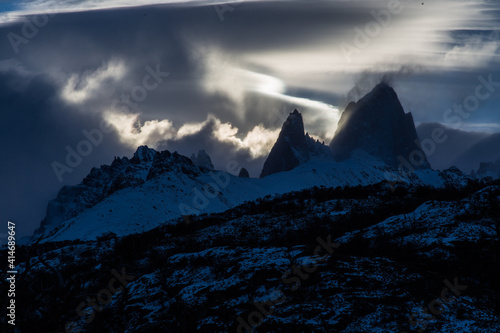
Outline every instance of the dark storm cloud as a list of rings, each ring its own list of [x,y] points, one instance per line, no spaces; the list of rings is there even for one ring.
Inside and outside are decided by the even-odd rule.
[[[174,136],[163,143],[162,147],[188,155],[204,148],[212,157],[216,166],[223,167],[225,158],[235,158],[255,176],[259,174],[263,156],[252,159],[249,146],[242,145],[245,136],[259,124],[270,130],[280,128],[285,116],[296,107],[304,114],[307,131],[326,137],[334,134],[328,128],[335,117],[327,107],[306,107],[307,99],[337,106],[349,98],[356,99],[385,75],[392,73],[392,82],[406,110],[412,111],[417,121],[442,121],[444,111],[474,92],[478,76],[492,73],[495,80],[500,81],[495,36],[492,28],[484,27],[488,20],[482,20],[480,29],[457,29],[453,26],[441,26],[442,22],[458,22],[465,17],[478,21],[475,15],[435,10],[434,3],[426,2],[435,20],[419,22],[425,8],[407,7],[400,15],[394,16],[386,31],[372,41],[372,46],[383,45],[382,49],[362,49],[351,67],[339,49],[339,42],[354,43],[355,27],[364,28],[366,23],[375,20],[369,10],[384,10],[389,1],[326,1],[248,2],[234,4],[233,10],[225,12],[222,21],[213,6],[202,5],[148,6],[133,8],[56,14],[19,46],[16,53],[8,37],[11,32],[23,37],[24,22],[0,25],[0,117],[2,153],[9,161],[2,166],[1,196],[9,198],[2,203],[2,220],[16,219],[26,224],[25,230],[37,228],[48,199],[54,196],[61,185],[54,174],[50,163],[65,159],[67,145],[75,147],[82,138],[82,130],[98,128],[100,121],[121,96],[130,95],[134,88],[143,84],[148,67],[169,73],[156,88],[148,92],[144,101],[120,107],[125,114],[138,114],[141,121],[155,120],[171,122],[174,133],[185,123],[204,123],[203,129],[190,135]],[[112,133],[70,174],[65,174],[64,184],[75,184],[83,178],[91,167],[110,162],[115,155],[132,155],[134,148],[116,133]],[[500,121],[496,107],[500,94],[493,94],[468,120],[477,122]],[[208,113],[239,130],[235,137],[223,139],[215,134],[216,120],[206,122]],[[81,101],[64,100],[62,93],[71,78],[75,79],[74,93],[81,97]],[[404,54],[406,45],[420,45],[423,50],[417,54]],[[347,94],[357,81],[360,88],[357,95]],[[412,34],[436,25],[434,29],[417,36]],[[497,15],[488,7],[488,14],[492,21]],[[438,40],[437,46],[421,38]],[[275,94],[262,94],[269,89]],[[31,214],[26,207],[34,207]]]
[[[273,48],[280,49],[296,46],[306,46],[315,42],[314,36],[321,37],[321,32],[326,33],[332,27],[347,29],[355,24],[365,22],[371,19],[368,8],[386,7],[386,1],[377,1],[349,3],[332,1],[320,1],[312,3],[306,3],[298,1],[278,2],[247,2],[237,3],[233,10],[225,12],[221,23],[214,5],[192,7],[168,6],[158,6],[76,13],[60,13],[50,18],[47,25],[39,29],[40,33],[29,42],[35,41],[43,34],[45,39],[48,34],[55,36],[61,35],[57,28],[60,24],[69,29],[61,34],[67,37],[66,42],[70,42],[80,32],[85,37],[91,37],[94,45],[100,45],[99,41],[105,41],[103,50],[113,49],[119,51],[124,47],[156,44],[168,42],[169,36],[183,32],[188,38],[214,42],[228,50],[241,52]],[[9,31],[21,34],[21,24],[11,25]],[[69,47],[66,50],[72,52],[75,57],[83,57],[76,50]],[[50,47],[46,38],[37,48],[41,46]],[[11,47],[1,48],[13,51]],[[154,37],[167,37],[162,40]],[[367,7],[363,11],[359,7]],[[337,37],[331,34],[332,39]]]
[[[25,76],[13,71],[0,73],[0,135],[1,139],[0,154],[3,158],[0,164],[0,173],[2,177],[0,184],[0,192],[2,196],[0,203],[0,219],[4,221],[11,220],[17,222],[18,234],[25,235],[33,230],[37,223],[43,218],[48,200],[54,197],[62,184],[77,183],[94,166],[112,161],[111,150],[117,154],[126,153],[113,134],[107,134],[102,144],[94,148],[92,154],[84,159],[82,163],[70,174],[65,174],[63,183],[59,182],[51,166],[54,161],[64,162],[67,153],[65,149],[66,145],[76,148],[77,143],[84,138],[81,131],[85,129],[89,130],[99,127],[99,120],[94,117],[80,115],[67,108],[63,108],[57,101],[57,89],[44,75]]]
[[[380,69],[377,71],[374,70],[370,71],[364,71],[356,75],[357,77],[354,86],[347,94],[342,104],[344,106],[353,101],[355,102],[371,91],[371,89],[379,83],[383,82],[391,86],[393,86],[400,81],[419,73],[423,72],[422,66],[405,65],[395,70],[386,70]]]
[[[324,24],[329,24],[323,10],[301,12],[299,8],[290,8],[272,4],[264,9],[258,5],[244,3],[231,15],[236,19],[224,21],[222,25],[213,7],[181,8],[144,8],[84,13],[59,14],[51,18],[48,24],[39,30],[38,34],[27,43],[19,45],[19,54],[15,53],[7,38],[0,38],[0,59],[14,58],[35,72],[50,72],[55,80],[64,79],[64,75],[97,70],[102,64],[115,58],[123,60],[127,67],[128,74],[115,89],[114,99],[128,92],[144,78],[146,66],[154,67],[159,64],[161,69],[170,73],[170,77],[139,106],[145,118],[167,118],[179,122],[203,120],[208,112],[217,112],[224,120],[233,122],[244,131],[251,129],[254,125],[234,116],[235,104],[222,92],[207,94],[200,85],[205,72],[204,63],[207,56],[190,45],[196,40],[232,51],[244,52],[248,48],[255,51],[259,49],[291,47],[311,40],[310,36]],[[0,36],[5,36],[10,32],[21,34],[22,24],[0,27]],[[312,18],[314,12],[320,13],[319,18]]]
[[[109,99],[118,98],[143,80],[146,65],[154,68],[158,63],[163,70],[170,72],[169,80],[137,107],[142,110],[144,119],[167,118],[179,123],[204,120],[209,112],[218,113],[223,119],[238,122],[231,109],[236,106],[226,97],[219,94],[206,95],[199,86],[203,70],[198,55],[189,50],[182,35],[187,31],[195,35],[203,31],[214,39],[223,31],[233,31],[222,26],[212,8],[200,8],[193,10],[174,8],[163,10],[156,8],[142,8],[131,10],[105,11],[87,13],[57,14],[26,44],[19,44],[19,53],[15,53],[7,38],[0,38],[0,59],[4,59],[3,68],[23,67],[30,75],[26,76],[12,70],[0,72],[0,91],[2,156],[7,157],[1,165],[2,187],[1,220],[13,219],[19,221],[19,233],[25,234],[37,227],[44,215],[47,202],[54,197],[62,184],[76,184],[87,174],[91,167],[110,162],[115,155],[130,155],[133,150],[120,144],[115,134],[107,134],[103,143],[70,174],[64,174],[64,182],[60,184],[51,166],[52,161],[64,162],[67,153],[65,149],[67,145],[74,148],[82,138],[81,130],[99,128],[100,114],[93,112],[102,101],[94,101],[83,107],[71,107],[60,100],[60,90],[66,75],[74,73],[80,74],[100,68],[102,64],[114,58],[123,59],[129,71],[120,86],[115,88]],[[212,153],[215,163],[222,158],[218,152],[231,150],[236,157],[245,161],[250,159],[247,151],[238,152],[235,147],[227,143],[221,147],[216,146],[214,140],[200,140],[204,135],[203,131],[196,136],[188,137],[167,147],[172,150],[178,149],[186,154],[196,151],[202,141]],[[10,31],[22,35],[22,24],[0,27],[0,36],[5,37]],[[258,164],[262,162],[258,159],[248,163],[254,165],[254,173],[258,174]],[[255,125],[248,121],[239,123],[250,129]],[[213,28],[205,30],[206,25]]]
[[[245,3],[227,15],[227,19],[221,23],[213,6],[192,8],[172,7],[146,7],[111,11],[107,10],[88,13],[59,14],[51,18],[48,24],[39,30],[38,34],[25,45],[19,45],[20,52],[15,55],[7,38],[1,39],[0,53],[2,58],[8,58],[14,55],[20,62],[36,71],[50,72],[55,80],[63,80],[72,73],[80,74],[96,70],[111,59],[122,59],[127,67],[127,76],[108,90],[113,90],[108,99],[118,98],[123,94],[130,94],[130,90],[142,81],[145,74],[145,67],[159,65],[163,71],[168,71],[171,75],[141,103],[137,103],[132,111],[141,111],[143,120],[156,119],[168,119],[179,125],[187,121],[203,121],[208,113],[214,113],[224,121],[230,121],[243,132],[249,131],[260,122],[268,124],[275,120],[270,111],[278,103],[271,103],[261,108],[266,112],[250,112],[242,116],[234,111],[239,107],[226,91],[206,92],[203,83],[208,55],[196,47],[198,43],[220,48],[228,52],[243,53],[248,50],[286,49],[313,42],[312,36],[320,32],[324,27],[347,22],[346,15],[348,11],[355,13],[353,9],[343,8],[338,12],[329,4],[324,4],[319,7],[271,3],[265,5]],[[23,24],[7,26],[0,31],[0,36],[12,32],[20,33]],[[99,103],[106,103],[102,95],[94,101],[90,101],[83,107],[97,109]],[[258,68],[264,73],[273,71],[254,65],[248,66]],[[255,110],[255,105],[246,102],[244,107]],[[227,63],[227,68],[238,64]],[[262,102],[252,99],[261,106]],[[275,129],[281,124],[274,124]]]

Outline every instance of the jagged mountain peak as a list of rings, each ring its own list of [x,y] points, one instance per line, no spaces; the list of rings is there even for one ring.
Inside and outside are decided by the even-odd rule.
[[[131,160],[136,163],[143,162],[148,162],[153,161],[154,157],[157,152],[155,149],[150,148],[146,145],[144,145],[138,147]]]
[[[274,173],[285,171],[289,171],[302,164],[310,160],[312,156],[331,156],[329,148],[323,144],[309,136],[309,133],[305,133],[303,118],[299,111],[296,108],[287,118],[283,125],[279,136],[268,157],[265,162],[263,169],[260,176],[261,178]]]
[[[190,158],[191,160],[196,166],[210,170],[214,170],[214,166],[209,155],[208,155],[204,149],[200,149],[202,150],[199,150],[198,155],[197,155],[193,153]]]
[[[175,172],[185,174],[191,176],[195,176],[200,174],[200,169],[194,164],[190,158],[184,156],[177,153],[178,152],[171,153],[167,150],[163,151],[157,152],[154,158],[150,169],[146,178],[146,180],[149,180],[165,173],[170,172]],[[202,169],[201,169],[201,171],[207,171]]]
[[[139,146],[131,159],[124,157],[115,157],[111,164],[93,168],[79,185],[62,187],[55,199],[49,201],[46,214],[39,229],[35,230],[35,235],[55,227],[64,221],[76,216],[116,192],[128,188],[139,186],[152,179],[168,172],[172,172],[189,177],[194,177],[207,170],[194,165],[190,159],[175,152],[171,153],[167,150],[160,152],[146,146]]]
[[[304,136],[304,125],[302,116],[296,108],[292,113],[290,113],[283,125],[281,130],[280,137],[282,137],[293,145],[301,145],[305,144],[302,140]]]
[[[385,82],[381,82],[374,87],[371,91],[357,102],[358,105],[373,104],[379,105],[384,107],[378,110],[380,112],[391,113],[394,115],[405,113],[403,108],[400,103],[399,98],[395,90]]]
[[[260,176],[261,178],[274,173],[291,170],[309,159],[309,155],[307,149],[307,144],[306,137],[304,133],[304,126],[302,116],[296,108],[287,118],[282,127],[278,138],[269,155],[264,164],[264,166]]]
[[[371,93],[387,93],[396,94],[395,90],[387,83],[385,81],[381,81],[372,89]]]
[[[248,170],[245,168],[241,168],[240,172],[239,173],[238,177],[243,178],[250,178],[250,176]]]
[[[384,82],[380,82],[371,91],[357,102],[350,102],[342,114],[335,135],[330,144],[334,157],[339,161],[348,159],[355,150],[362,150],[367,152],[371,155],[380,158],[389,165],[395,167],[408,166],[411,159],[413,168],[417,169],[430,167],[426,157],[420,146],[420,141],[417,134],[411,113],[405,112],[394,89]]]

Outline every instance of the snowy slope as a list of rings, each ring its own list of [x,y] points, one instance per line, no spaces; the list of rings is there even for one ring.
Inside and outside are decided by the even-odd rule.
[[[47,264],[57,269],[72,288],[67,293],[76,299],[70,307],[57,307],[65,301],[66,293],[57,287],[44,296],[43,302],[51,304],[62,320],[57,326],[73,320],[84,332],[109,331],[108,327],[120,325],[120,332],[156,332],[167,326],[174,332],[237,332],[240,317],[246,320],[257,308],[254,303],[275,302],[274,311],[265,317],[255,332],[385,332],[396,333],[417,331],[450,333],[461,332],[498,332],[498,300],[485,277],[490,275],[495,287],[494,262],[475,255],[493,250],[492,211],[482,211],[492,207],[489,201],[500,196],[500,186],[491,185],[480,190],[463,191],[459,198],[452,199],[454,190],[429,192],[446,192],[446,198],[429,201],[406,186],[408,197],[375,185],[359,197],[349,189],[337,189],[325,197],[326,190],[306,191],[238,208],[229,213],[200,218],[182,233],[178,227],[166,226],[153,232],[123,239],[71,244],[46,244],[47,249],[43,256]],[[83,317],[75,316],[75,309],[84,299],[81,294],[94,294],[109,283],[111,269],[119,270],[123,264],[134,278],[125,289],[115,294],[102,312],[96,312],[95,321],[89,324]],[[468,287],[431,320],[425,312],[433,300],[438,299],[446,285],[444,280],[455,281]],[[327,260],[313,264],[315,248],[332,233],[339,232],[339,245]],[[381,205],[388,203],[389,215],[412,198],[420,197],[419,202],[404,214],[372,220]],[[41,261],[40,253],[31,259],[30,281],[34,281],[44,274],[53,281],[55,277]],[[291,271],[300,266],[306,277],[300,279],[297,290],[291,289],[296,283],[282,277],[299,277]],[[366,220],[373,221],[373,226],[357,228]],[[342,225],[348,225],[353,228],[343,236]],[[47,322],[46,315],[35,316],[38,322]],[[23,275],[28,267],[23,262],[18,269]],[[471,249],[479,250],[489,244],[491,248],[470,254]],[[86,303],[84,310],[92,313],[92,306]],[[298,174],[274,174],[277,180],[281,176]],[[75,263],[79,269],[75,275]]]
[[[413,213],[393,216],[377,224],[362,230],[349,233],[335,241],[346,244],[359,237],[369,242],[374,242],[378,239],[383,239],[400,246],[409,245],[421,254],[428,256],[433,253],[438,254],[446,260],[450,255],[449,250],[458,243],[467,242],[478,242],[485,239],[494,239],[496,235],[495,221],[481,213],[481,207],[488,206],[490,198],[500,198],[500,186],[489,186],[467,198],[460,201],[428,201],[421,205]]]
[[[181,216],[195,214],[221,212],[240,204],[270,195],[282,194],[318,186],[332,187],[374,184],[389,180],[392,187],[398,185],[394,180],[409,184],[427,185],[443,187],[450,178],[456,185],[465,184],[467,178],[457,171],[441,172],[428,169],[415,171],[414,173],[401,175],[398,171],[362,151],[358,151],[348,160],[339,163],[331,159],[314,158],[290,171],[273,174],[261,179],[241,178],[222,171],[208,172],[201,172],[197,175],[181,173],[174,171],[165,172],[147,180],[143,184],[116,191],[92,207],[58,225],[44,241],[81,240],[92,240],[105,233],[112,232],[120,236],[146,231],[166,222],[175,223]]]

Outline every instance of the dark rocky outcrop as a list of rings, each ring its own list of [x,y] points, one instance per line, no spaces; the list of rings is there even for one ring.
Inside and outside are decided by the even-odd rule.
[[[49,229],[53,228],[63,222],[76,216],[85,210],[92,207],[115,192],[123,189],[142,185],[145,181],[171,171],[185,174],[194,177],[207,170],[203,168],[195,166],[190,159],[175,152],[164,151],[159,152],[146,146],[140,146],[131,159],[115,157],[111,165],[103,165],[98,168],[93,168],[80,184],[73,186],[63,186],[56,197],[48,203],[46,215],[40,226],[35,232],[34,237]]]
[[[414,169],[431,168],[422,150],[411,113],[405,113],[396,93],[393,88],[384,83],[380,83],[369,93],[357,102],[350,102],[341,117],[336,133],[330,144],[334,157],[339,161],[348,159],[353,151],[359,149],[367,152],[371,155],[380,158],[387,164],[394,167],[410,167]]]
[[[274,173],[291,170],[303,163],[309,161],[312,156],[324,154],[329,155],[328,147],[313,139],[308,134],[304,134],[304,127],[302,115],[295,109],[288,117],[283,125],[277,141],[273,147],[265,162],[260,178],[267,176]]]
[[[240,172],[239,173],[238,177],[243,178],[250,178],[248,170],[245,168],[241,168]]]
[[[202,149],[198,153],[198,155],[197,155],[193,153],[190,158],[193,163],[197,166],[209,170],[214,170],[214,165],[213,165],[210,157],[206,152],[206,151]]]

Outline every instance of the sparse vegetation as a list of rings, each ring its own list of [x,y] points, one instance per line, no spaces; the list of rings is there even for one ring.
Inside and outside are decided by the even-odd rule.
[[[472,200],[473,205],[456,218],[458,222],[476,219],[490,222],[497,232],[496,239],[456,243],[453,248],[445,248],[453,254],[445,259],[430,252],[445,245],[437,245],[427,249],[428,256],[419,255],[420,250],[413,244],[399,241],[379,227],[375,228],[376,241],[368,242],[359,234],[343,245],[305,281],[297,292],[287,291],[282,282],[280,267],[298,265],[298,257],[310,255],[317,244],[317,237],[331,235],[332,239],[373,226],[393,216],[402,214],[405,228],[401,237],[425,230],[428,226],[415,215],[414,210],[425,202],[437,203],[447,201],[459,203],[489,184],[472,183],[463,188],[434,189],[429,187],[403,188],[393,192],[383,183],[375,185],[346,188],[315,188],[245,203],[223,213],[190,217],[189,225],[182,219],[147,232],[119,238],[113,234],[104,235],[95,242],[67,242],[40,244],[18,248],[18,260],[25,263],[26,273],[21,275],[24,288],[19,288],[19,329],[24,332],[61,332],[66,323],[81,319],[75,310],[81,302],[108,284],[111,269],[124,268],[142,278],[134,288],[145,288],[143,297],[157,306],[153,311],[137,305],[144,301],[128,288],[115,295],[113,303],[96,313],[95,320],[85,326],[85,332],[124,331],[144,332],[158,330],[169,332],[217,331],[220,327],[205,319],[215,318],[229,330],[236,329],[235,317],[254,311],[251,299],[243,300],[231,307],[220,308],[244,295],[256,295],[280,288],[286,293],[286,305],[275,305],[283,309],[300,308],[305,318],[296,318],[295,329],[309,331],[306,318],[317,318],[319,301],[333,302],[337,294],[352,292],[351,308],[329,331],[342,331],[350,323],[374,311],[379,306],[384,306],[391,315],[384,317],[387,322],[397,320],[404,329],[406,317],[392,310],[391,298],[356,299],[356,293],[366,289],[385,290],[385,284],[372,279],[369,286],[354,274],[356,265],[369,275],[384,267],[387,273],[396,268],[420,275],[415,281],[398,280],[393,292],[405,292],[408,300],[427,300],[436,292],[442,279],[460,275],[470,286],[467,296],[476,297],[499,314],[498,299],[500,292],[500,248],[498,240],[499,218],[498,190],[489,192],[485,200]],[[242,262],[251,257],[252,251],[268,252],[277,257],[283,250],[283,263],[243,272]],[[194,288],[191,280],[208,274],[215,283],[223,283],[240,275],[248,277],[244,284],[235,282],[218,291],[211,283]],[[258,331],[284,331],[291,328],[270,320],[262,325]],[[326,287],[333,277],[345,284],[342,288]],[[193,288],[192,302],[187,302],[187,287]],[[5,251],[1,252],[0,260],[5,260]],[[3,282],[0,292],[5,292],[6,286]],[[285,310],[278,316],[286,316],[289,310]],[[57,274],[46,267],[56,267]],[[154,275],[155,283],[147,279]],[[69,250],[73,259],[67,258]]]

